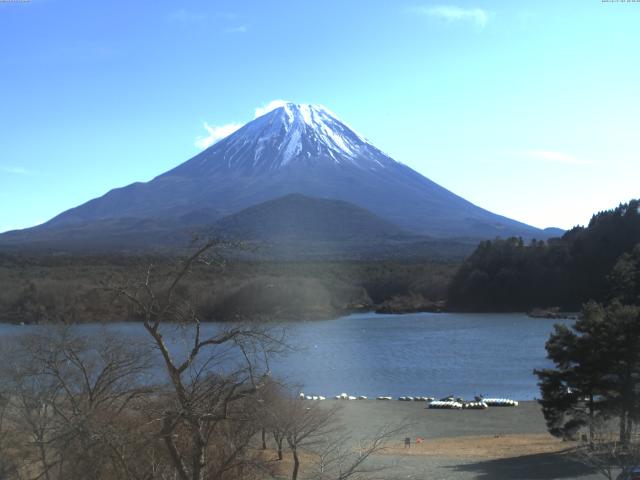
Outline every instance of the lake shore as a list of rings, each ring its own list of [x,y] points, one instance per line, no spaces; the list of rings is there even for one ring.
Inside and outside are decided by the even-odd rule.
[[[424,402],[413,402],[365,400],[348,401],[328,400],[322,404],[329,406],[340,405],[340,422],[354,440],[370,437],[383,425],[407,425],[405,432],[388,444],[388,448],[372,460],[373,465],[387,468],[382,478],[408,478],[413,479],[430,478],[463,480],[479,478],[504,479],[537,479],[566,478],[592,480],[599,478],[596,474],[572,460],[569,453],[576,443],[562,441],[548,434],[539,404],[534,401],[523,401],[516,407],[493,407],[486,410],[461,410],[457,411],[428,409]],[[411,438],[411,448],[405,448],[404,437]]]
[[[374,400],[325,400],[322,405],[330,406],[339,405],[341,422],[345,428],[357,435],[365,435],[373,433],[380,425],[387,424],[395,425],[408,424],[407,435],[413,438],[419,437],[425,440],[469,436],[496,436],[530,434],[547,434],[546,426],[539,404],[535,401],[521,401],[517,407],[491,407],[485,410],[473,410],[469,409],[455,410],[429,409],[425,402],[406,402],[395,400],[384,401]],[[304,400],[310,404],[316,402]]]

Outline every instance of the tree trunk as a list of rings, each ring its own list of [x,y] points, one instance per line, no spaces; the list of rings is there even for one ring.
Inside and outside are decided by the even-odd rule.
[[[192,480],[204,480],[205,468],[206,463],[205,458],[205,452],[206,442],[201,433],[200,426],[195,424],[190,426],[193,430],[192,438],[193,440],[192,467]]]
[[[172,418],[167,414],[163,419],[163,427],[161,431],[161,435],[168,450],[175,469],[180,480],[189,480],[187,469],[183,461],[183,459],[178,449],[175,444],[173,436],[174,430]]]
[[[626,445],[626,413],[624,409],[620,412],[619,427],[620,430],[619,435],[619,440],[621,444]]]
[[[262,450],[266,450],[267,449],[266,440],[266,431],[264,427],[261,430],[262,449]]]
[[[299,459],[297,452],[297,448],[296,447],[292,447],[292,451],[294,460],[294,465],[292,473],[292,480],[297,480],[298,473],[300,464]]]
[[[589,415],[590,419],[589,424],[589,444],[590,448],[593,448],[594,426],[594,398],[593,394],[590,394],[589,399]]]
[[[278,435],[274,433],[273,436],[277,446],[278,460],[283,460],[283,450],[282,446],[283,442],[283,438]]]
[[[45,442],[41,439],[43,438],[39,436],[38,441],[40,457],[40,462],[42,463],[44,476],[45,480],[50,480],[49,469],[50,468],[46,459],[47,457],[45,447],[44,448]]]

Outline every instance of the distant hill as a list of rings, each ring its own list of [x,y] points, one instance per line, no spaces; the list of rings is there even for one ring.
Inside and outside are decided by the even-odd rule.
[[[555,227],[549,227],[544,229],[543,228],[544,236],[538,239],[540,239],[540,240],[544,239],[562,237],[566,232],[565,230]]]
[[[214,229],[231,236],[245,240],[252,240],[318,242],[327,241],[347,241],[365,243],[387,239],[415,237],[391,223],[362,208],[345,201],[313,198],[298,194],[290,194],[285,196],[256,205],[224,218],[214,224]]]
[[[366,210],[344,201],[313,198],[298,194],[290,194],[246,209],[215,222],[210,232],[214,235],[250,243],[249,256],[253,258],[290,260],[303,259],[408,259],[415,258],[426,259],[460,260],[470,253],[478,242],[473,239],[435,239],[420,235],[411,234]]]

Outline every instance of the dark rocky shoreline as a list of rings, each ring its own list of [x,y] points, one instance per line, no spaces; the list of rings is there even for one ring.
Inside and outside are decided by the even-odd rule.
[[[550,307],[546,308],[535,308],[526,313],[530,318],[557,319],[566,319],[575,320],[578,318],[578,314],[574,312],[565,312],[561,311],[559,307]]]

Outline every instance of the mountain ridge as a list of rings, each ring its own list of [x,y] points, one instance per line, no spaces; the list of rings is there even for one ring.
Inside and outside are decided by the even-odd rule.
[[[249,207],[286,195],[298,193],[308,197],[345,201],[365,210],[409,233],[437,238],[461,237],[482,239],[515,236],[544,239],[550,236],[552,231],[545,231],[488,211],[471,203],[385,154],[323,107],[288,104],[264,114],[185,162],[147,182],[138,182],[109,191],[104,195],[61,213],[44,224],[24,231],[24,242],[34,232],[63,228],[80,228],[102,222],[106,224],[127,218],[140,220],[163,219],[167,224],[176,223],[200,210],[207,213],[205,222],[210,224]],[[0,245],[7,239],[6,235],[0,235]]]

